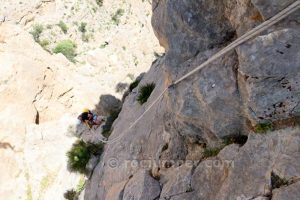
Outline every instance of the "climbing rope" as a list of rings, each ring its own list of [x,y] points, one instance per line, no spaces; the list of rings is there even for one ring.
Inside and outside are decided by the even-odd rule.
[[[100,141],[107,144],[111,144],[117,141],[122,138],[125,134],[127,132],[133,128],[144,116],[160,99],[169,88],[174,86],[186,79],[214,61],[219,58],[226,54],[240,45],[257,35],[266,30],[273,25],[277,23],[291,14],[300,8],[300,0],[298,0],[271,18],[240,37],[227,46],[200,65],[191,71],[187,73],[165,88],[159,95],[148,107],[126,130],[121,134],[115,138],[110,140],[104,140],[100,139]],[[92,133],[94,133],[93,130]]]

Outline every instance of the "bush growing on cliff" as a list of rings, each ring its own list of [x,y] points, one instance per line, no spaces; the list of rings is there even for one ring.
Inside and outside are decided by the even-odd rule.
[[[155,87],[155,84],[154,83],[150,83],[148,84],[147,84],[143,86],[139,89],[139,93],[137,99],[137,100],[141,105],[145,103],[146,101],[147,103],[147,101]]]
[[[81,22],[81,23],[79,27],[79,31],[83,33],[83,34],[86,33],[87,29],[86,30],[87,23],[85,22]]]
[[[86,174],[86,166],[92,155],[99,155],[102,153],[103,149],[103,144],[101,143],[97,144],[85,143],[84,141],[80,140],[76,142],[75,142],[69,152],[67,152],[68,162],[68,169],[72,172],[77,172],[81,173]]]
[[[132,82],[129,86],[129,91],[132,92],[132,90],[136,88],[138,85],[140,81],[141,80],[136,80]]]
[[[66,58],[72,62],[75,62],[76,50],[75,52],[76,46],[76,44],[70,40],[64,40],[57,44],[57,46],[53,49],[53,53],[62,53]]]
[[[255,132],[258,133],[267,133],[268,131],[272,131],[273,129],[273,123],[270,121],[265,121],[267,122],[260,123],[255,126]]]
[[[203,158],[207,158],[217,156],[220,151],[221,151],[223,147],[217,147],[215,148],[205,148],[203,152]]]
[[[60,21],[57,25],[60,27],[64,34],[66,34],[68,30],[68,28],[66,24],[62,21]]]
[[[96,2],[99,7],[103,6],[103,0],[96,0]]]
[[[114,15],[112,17],[112,22],[113,20],[114,24],[119,25],[120,21],[120,18],[124,13],[125,12],[124,9],[118,9]]]
[[[35,42],[39,42],[40,40],[40,36],[43,31],[44,27],[43,29],[43,25],[39,24],[35,24],[37,25],[34,25],[32,31],[30,33],[33,37],[35,41]]]
[[[77,199],[77,194],[75,190],[73,189],[71,190],[67,190],[64,194],[64,198],[68,200],[77,200],[78,198]]]

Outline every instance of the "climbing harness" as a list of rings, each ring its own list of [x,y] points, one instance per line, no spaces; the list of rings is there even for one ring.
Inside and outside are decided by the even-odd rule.
[[[101,140],[100,138],[100,141],[107,144],[111,144],[117,141],[122,138],[125,134],[127,132],[133,128],[144,116],[160,99],[169,88],[172,88],[179,83],[186,79],[217,59],[221,57],[245,42],[257,35],[266,30],[273,25],[277,23],[291,14],[300,8],[300,0],[298,0],[271,18],[240,37],[227,46],[200,65],[191,71],[187,73],[165,88],[158,96],[148,107],[127,129],[118,136],[117,137],[110,140]],[[94,134],[95,134],[93,130],[92,132]]]

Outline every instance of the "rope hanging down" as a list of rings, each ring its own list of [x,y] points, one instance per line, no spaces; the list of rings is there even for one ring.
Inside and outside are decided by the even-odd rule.
[[[125,134],[127,132],[133,128],[144,116],[160,99],[169,88],[176,85],[182,81],[189,77],[206,66],[229,52],[250,39],[257,35],[266,30],[273,25],[277,23],[291,14],[300,8],[300,0],[298,0],[271,18],[240,37],[227,46],[200,65],[191,71],[187,73],[174,82],[163,90],[160,94],[136,120],[121,134],[117,137],[113,139],[109,140],[104,140],[100,139],[103,143],[110,144],[111,144],[117,141],[122,138]]]

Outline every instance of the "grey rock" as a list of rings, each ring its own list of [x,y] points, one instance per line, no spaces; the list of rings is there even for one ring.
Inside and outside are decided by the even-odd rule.
[[[183,136],[194,138],[203,143],[213,144],[221,138],[233,134],[238,134],[243,128],[244,120],[241,111],[241,102],[239,96],[239,92],[236,83],[236,75],[233,68],[237,65],[237,54],[232,54],[221,60],[215,62],[208,67],[197,73],[188,80],[183,82],[176,86],[175,91],[176,95],[170,95],[172,99],[173,114],[176,116],[176,123],[174,129],[178,130]],[[205,53],[198,56],[195,59],[190,65],[195,65],[205,60],[216,51],[206,51]]]
[[[209,48],[211,49],[224,43],[234,36],[234,32],[228,20],[224,16],[224,5],[223,1],[215,0],[193,1],[188,1],[176,0],[170,1],[166,0],[160,1],[155,0],[153,3],[153,12],[152,23],[155,33],[159,40],[162,46],[163,46],[167,49],[166,60],[167,64],[171,67],[176,67],[180,63],[192,57],[200,51]]]
[[[92,156],[88,162],[86,166],[87,174],[88,174],[87,176],[89,177],[93,171],[93,170],[99,161],[99,158],[95,156]]]
[[[165,199],[167,199],[171,197],[191,191],[191,183],[192,167],[184,165],[182,165],[182,166],[169,169],[166,174],[161,174],[160,181],[163,185],[162,187],[162,191],[160,195],[160,198]],[[165,179],[167,180],[162,180]]]
[[[118,112],[121,108],[122,106],[122,102],[118,99],[112,95],[101,95],[100,98],[99,104],[96,106],[97,112],[101,113],[103,115],[109,115],[109,114]]]
[[[269,200],[271,198],[267,197],[258,197],[254,199],[252,200]]]
[[[300,136],[298,130],[285,130],[283,131],[274,132],[264,136],[258,135],[251,135],[246,144],[238,150],[238,152],[231,162],[222,158],[229,158],[230,151],[226,148],[219,153],[224,155],[220,158],[213,158],[201,162],[194,172],[192,179],[192,187],[200,199],[223,199],[252,198],[260,196],[265,197],[271,195],[272,190],[271,179],[271,172],[275,172],[288,180],[299,179],[299,163],[295,160],[292,162],[286,161],[291,157],[297,159],[300,154],[299,147],[293,147],[293,140],[298,141]],[[277,166],[283,166],[294,169],[293,178],[288,176],[282,168],[278,168]],[[232,145],[227,148],[236,148]]]
[[[265,18],[269,18],[273,16],[291,4],[297,0],[251,0],[251,1],[260,11]]]
[[[272,199],[273,200],[298,200],[300,196],[300,182],[296,182],[298,183],[295,183],[286,187],[282,187],[278,189],[275,189],[272,194],[273,194]]]
[[[240,146],[237,144],[233,144],[229,145],[223,148],[222,151],[221,150],[217,156],[219,158],[223,160],[227,160],[229,161],[234,160],[236,156],[237,156],[240,149],[239,150]]]
[[[124,189],[128,181],[125,181],[115,184],[109,189],[108,194],[106,197],[106,200],[122,200],[123,198]]]
[[[182,194],[174,196],[169,200],[199,200],[197,196],[196,196],[194,192],[189,192],[187,193]]]
[[[225,14],[226,18],[228,18],[230,22],[236,31],[237,36],[240,36],[251,29],[264,21],[263,17],[259,11],[251,2],[251,0],[227,0],[225,4]]]
[[[198,167],[196,169],[193,175],[191,185],[197,195],[198,199],[205,199],[210,200],[217,199],[216,195],[221,188],[223,183],[229,174],[225,173],[229,171],[228,167],[222,160],[218,160],[212,159],[213,160],[208,160],[202,161]]]
[[[297,83],[300,83],[300,69],[299,60],[300,50],[298,47],[300,43],[299,29],[283,29],[269,34],[258,37],[239,47],[237,52],[239,56],[239,76],[238,81],[247,116],[253,125],[265,120],[275,121],[280,120],[284,120],[299,116],[300,114],[299,100],[300,90]]]
[[[154,200],[159,196],[160,192],[160,187],[159,182],[154,179],[150,176],[148,171],[142,170],[135,174],[125,187],[123,199],[126,200]]]

